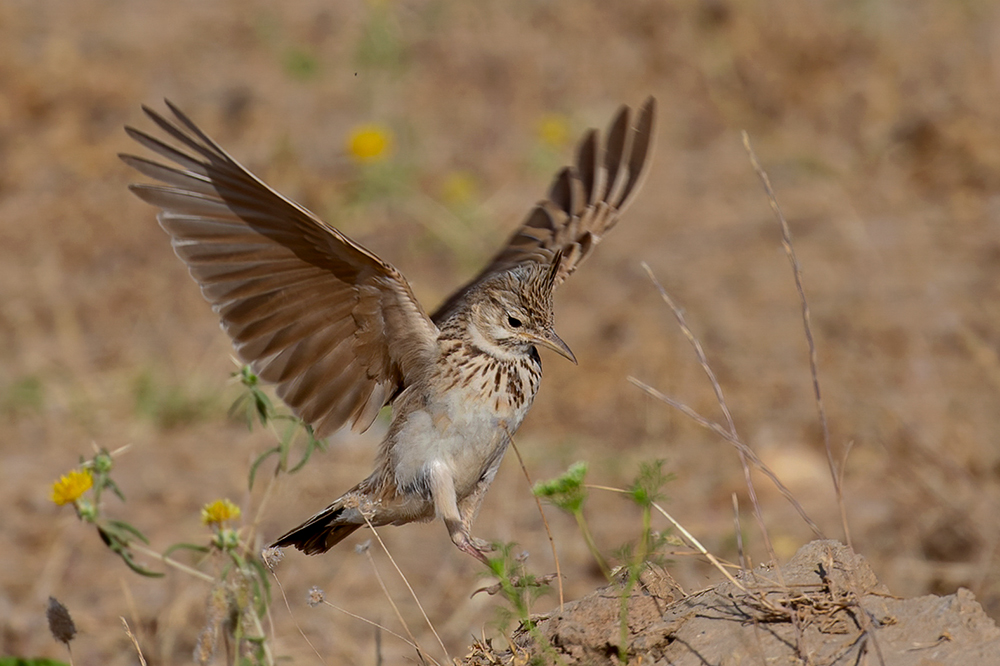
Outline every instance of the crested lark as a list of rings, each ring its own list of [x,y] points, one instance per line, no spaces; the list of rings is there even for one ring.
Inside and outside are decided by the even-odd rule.
[[[322,438],[350,422],[356,431],[367,430],[384,404],[392,403],[394,417],[376,458],[374,473],[319,513],[275,541],[276,546],[292,545],[309,554],[323,553],[368,521],[377,526],[442,518],[455,546],[485,562],[486,543],[470,537],[469,529],[513,435],[523,420],[539,387],[541,364],[536,346],[546,347],[575,362],[574,355],[553,329],[553,292],[613,226],[638,189],[648,161],[654,130],[655,100],[649,98],[633,123],[628,107],[620,108],[602,143],[593,129],[579,143],[576,165],[558,172],[547,195],[489,264],[428,317],[397,269],[254,177],[168,101],[173,120],[144,107],[144,111],[180,149],[139,130],[125,128],[134,140],[178,166],[174,167],[126,154],[124,162],[164,185],[131,185],[138,197],[162,209],[157,218],[232,339],[238,354],[262,378],[277,385],[277,394]]]

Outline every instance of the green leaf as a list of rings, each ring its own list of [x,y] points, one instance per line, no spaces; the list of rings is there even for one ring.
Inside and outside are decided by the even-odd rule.
[[[326,450],[327,446],[325,441],[317,439],[311,426],[302,421],[297,419],[298,423],[306,433],[307,439],[306,448],[302,459],[292,468],[287,471],[290,473],[296,472],[305,466],[314,451],[318,450],[322,452]]]
[[[123,521],[117,520],[108,520],[106,523],[120,533],[126,533],[141,541],[145,544],[149,544],[148,540],[138,529]],[[122,539],[127,543],[128,538],[126,537]]]
[[[281,453],[281,446],[276,446],[265,451],[253,462],[249,471],[248,487],[252,491],[256,474],[259,467],[264,461],[273,455]]]
[[[550,480],[536,483],[533,489],[534,495],[545,499],[558,507],[571,513],[576,514],[580,512],[587,493],[583,483],[588,469],[587,462],[576,462],[563,474]]]
[[[247,391],[235,400],[228,412],[229,417],[235,419],[238,414],[243,413],[241,418],[246,424],[248,429],[252,430],[255,417],[263,427],[273,418],[274,410],[272,402],[265,392],[259,386],[259,379],[249,366],[244,365],[239,371],[232,373],[232,376],[238,378]]]
[[[122,550],[119,555],[128,567],[135,572],[145,577],[156,578],[164,577],[166,575],[161,572],[156,572],[145,568],[135,562],[131,552],[127,550]]]
[[[203,545],[184,543],[178,543],[168,547],[164,553],[165,557],[170,555],[174,552],[180,550],[188,550],[204,554],[210,552],[211,548]]]
[[[104,483],[104,487],[109,488],[122,502],[126,501],[125,497],[123,493],[117,484],[109,478],[105,476]]]
[[[664,496],[662,489],[664,485],[675,478],[673,474],[663,473],[664,460],[657,460],[652,462],[641,462],[639,473],[628,490],[629,497],[638,505],[644,508],[649,507],[655,502],[662,500]]]

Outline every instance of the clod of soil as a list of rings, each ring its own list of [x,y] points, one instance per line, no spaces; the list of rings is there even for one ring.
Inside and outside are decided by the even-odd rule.
[[[735,576],[743,589],[728,581],[686,597],[663,571],[650,568],[628,598],[624,646],[621,637],[621,584],[612,584],[551,613],[534,619],[546,645],[534,639],[523,626],[514,634],[515,651],[496,652],[488,644],[477,644],[463,663],[470,665],[547,663],[601,665],[620,665],[623,646],[630,664],[688,666],[722,665],[805,664],[824,666],[868,664],[889,666],[1000,665],[1000,631],[968,590],[960,589],[954,595],[902,599],[892,596],[876,577],[864,558],[836,541],[815,541],[801,548],[792,560],[782,567],[762,566]]]

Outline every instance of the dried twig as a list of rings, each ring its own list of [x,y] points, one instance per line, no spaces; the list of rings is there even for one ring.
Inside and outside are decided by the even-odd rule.
[[[743,144],[748,154],[752,166],[761,181],[771,208],[780,223],[782,238],[782,245],[792,267],[797,291],[799,296],[805,336],[808,344],[810,371],[815,402],[823,435],[824,446],[840,512],[846,544],[852,548],[852,543],[842,491],[841,476],[835,463],[827,417],[821,391],[818,369],[818,355],[811,325],[811,315],[803,284],[802,270],[793,246],[790,228],[781,210],[767,174],[761,166],[751,145],[748,133],[743,130],[742,135]]]
[[[125,618],[120,616],[121,621],[128,637],[132,643],[137,653],[139,661],[141,666],[147,666],[147,664],[138,641],[131,630]]]
[[[452,662],[452,659],[440,636],[431,622],[419,599],[415,593],[407,578],[403,573],[373,525],[363,510],[362,515],[395,569],[408,589],[426,623],[439,644],[448,662]],[[408,634],[413,637],[398,611],[376,569],[376,573],[379,583],[397,614]],[[370,562],[374,569],[374,561],[366,548]],[[422,654],[417,647],[418,655]],[[416,639],[412,640],[416,645]]]
[[[700,425],[714,432],[738,449],[743,455],[773,483],[778,491],[793,507],[818,538],[825,538],[819,527],[808,515],[798,501],[772,470],[741,440],[733,435],[720,425],[704,417],[685,404],[673,399],[638,379],[630,376],[627,380],[651,396],[680,411]]]
[[[552,552],[556,571],[555,574],[557,582],[560,606],[560,612],[564,611],[564,592],[560,564],[553,536],[543,509],[542,503],[540,498],[532,493],[542,520],[544,528],[548,538]],[[529,487],[529,490],[534,488],[534,484],[527,470],[521,455],[512,436],[508,434],[510,443],[515,453]]]

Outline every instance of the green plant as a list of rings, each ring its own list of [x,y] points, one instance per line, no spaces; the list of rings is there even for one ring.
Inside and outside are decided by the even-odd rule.
[[[588,548],[604,575],[611,581],[611,570],[606,560],[599,550],[593,537],[583,513],[583,508],[587,495],[587,488],[584,482],[589,466],[584,462],[576,462],[563,474],[550,480],[536,483],[533,489],[534,495],[542,498],[559,508],[571,514],[575,519]]]
[[[203,505],[200,521],[211,531],[210,537],[191,543],[176,543],[160,554],[148,547],[149,541],[140,530],[127,521],[106,517],[104,510],[104,492],[109,491],[124,503],[126,497],[112,477],[115,457],[123,453],[122,449],[114,452],[100,450],[90,459],[81,459],[79,466],[62,476],[51,487],[51,500],[59,506],[71,504],[82,521],[94,526],[105,545],[133,571],[146,577],[161,577],[165,574],[138,563],[137,556],[142,555],[210,584],[207,622],[198,640],[195,656],[197,663],[206,664],[212,660],[222,634],[226,635],[226,646],[233,646],[232,663],[242,666],[271,665],[274,661],[262,624],[270,602],[270,580],[268,571],[258,556],[251,551],[252,529],[239,527],[242,510],[228,499],[218,499]],[[246,366],[234,373],[244,390],[230,409],[230,415],[240,417],[250,429],[258,423],[269,428],[280,422],[286,426],[278,436],[279,443],[260,454],[251,466],[247,484],[252,488],[258,468],[273,456],[277,458],[272,478],[301,469],[317,449],[322,450],[326,447],[299,418],[275,411],[272,400],[260,389],[258,377]],[[304,439],[298,462],[291,464],[294,446]],[[189,565],[175,558],[182,551],[194,557]],[[149,395],[151,383],[141,385],[140,395]]]
[[[273,475],[296,472],[303,468],[315,451],[326,451],[326,442],[316,438],[311,427],[300,419],[291,415],[277,412],[269,396],[261,389],[259,379],[248,366],[243,366],[231,376],[240,383],[245,390],[234,402],[230,408],[229,414],[231,418],[238,418],[244,422],[248,429],[252,430],[256,421],[263,427],[272,427],[276,423],[283,423],[285,426],[281,434],[275,433],[278,439],[278,444],[262,452],[250,466],[248,478],[248,488],[252,491],[260,465],[273,456],[277,456],[277,463],[274,469]],[[304,438],[304,449],[298,462],[290,466],[290,458],[294,445]]]
[[[589,550],[609,581],[613,583],[620,582],[619,632],[618,658],[621,663],[628,663],[628,602],[635,587],[640,581],[642,574],[650,564],[663,563],[658,551],[667,541],[669,533],[652,531],[652,511],[657,502],[663,499],[663,488],[674,476],[663,472],[663,460],[640,463],[639,473],[626,490],[612,489],[622,493],[641,509],[641,532],[636,544],[627,544],[616,550],[616,557],[620,563],[613,571],[597,547],[584,515],[584,507],[589,486],[584,483],[588,469],[587,464],[582,462],[573,463],[562,475],[550,480],[537,483],[533,490],[534,494],[574,516]]]
[[[653,462],[643,462],[635,479],[625,492],[626,496],[640,508],[642,516],[641,534],[636,545],[628,544],[621,547],[617,554],[623,579],[620,594],[618,657],[623,664],[628,662],[627,646],[628,642],[628,602],[635,587],[640,581],[642,574],[650,564],[662,564],[662,559],[657,551],[668,542],[668,532],[653,532],[652,527],[652,510],[655,503],[663,499],[663,486],[675,477],[671,474],[665,474],[662,469],[664,460],[657,460]]]
[[[525,564],[527,553],[513,554],[516,547],[515,543],[496,543],[495,548],[496,556],[489,558],[489,571],[486,575],[495,576],[500,581],[493,585],[476,590],[499,595],[508,603],[509,609],[498,605],[496,624],[501,633],[507,634],[511,621],[516,619],[522,628],[530,634],[537,644],[542,647],[543,653],[550,657],[557,663],[563,663],[552,645],[538,629],[530,613],[532,603],[541,596],[550,591],[550,583],[555,575],[537,576],[527,571]]]

